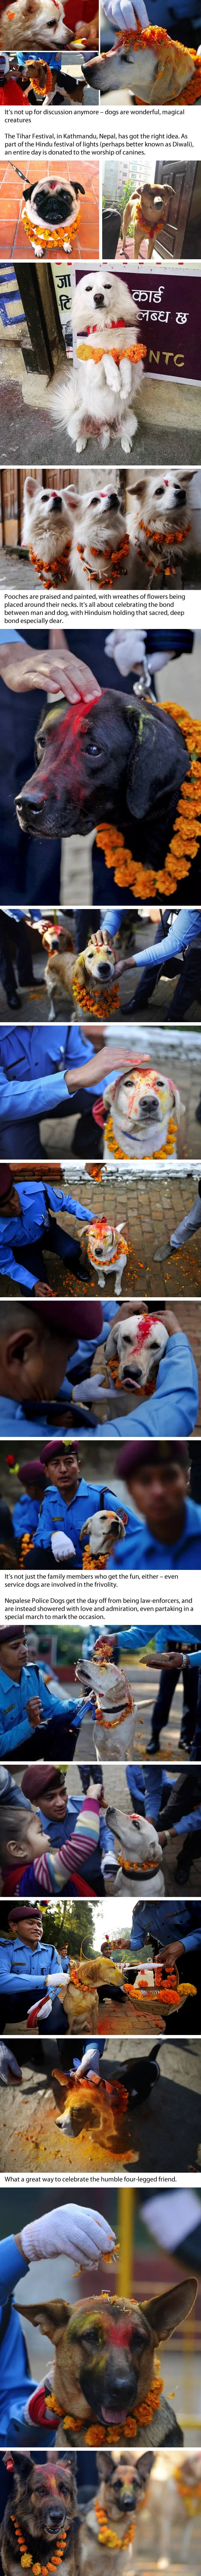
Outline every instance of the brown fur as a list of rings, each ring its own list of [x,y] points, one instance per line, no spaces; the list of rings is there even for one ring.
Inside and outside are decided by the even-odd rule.
[[[66,2528],[66,2537],[61,2565],[61,2576],[76,2576],[78,2560],[78,2533],[76,2479],[72,2461],[61,2461],[54,2470],[54,2461],[51,2469],[36,2465],[27,2453],[18,2458],[15,2454],[15,2467],[14,2488],[6,2506],[0,2533],[1,2558],[4,2576],[20,2576],[20,2555],[12,2518],[13,2512],[22,2532],[25,2553],[31,2551],[37,2560],[39,2546],[40,2556],[51,2565],[51,2558],[55,2558],[55,2548],[57,2540],[62,2538],[62,2531]],[[60,2512],[55,2511],[60,2501]]]
[[[89,2505],[88,2511],[80,2530],[80,2559],[82,2576],[100,2576],[110,2576],[111,2562],[111,2544],[105,2540],[100,2545],[96,2507],[96,2501],[100,2504],[106,2516],[108,2525],[113,2533],[113,2553],[116,2539],[118,2553],[114,2557],[115,2568],[119,2563],[119,2551],[123,2553],[124,2576],[131,2576],[136,2563],[137,2531],[130,2540],[129,2533],[133,2520],[146,2497],[146,2490],[151,2471],[154,2454],[148,2449],[138,2463],[133,2452],[132,2467],[130,2451],[119,2449],[103,2457],[102,2451],[96,2453],[96,2461],[100,2485],[98,2499]]]
[[[87,2145],[91,2141],[95,2156],[98,2145],[103,2145],[107,2160],[113,2164],[115,2158],[124,2165],[127,2151],[126,2144],[126,2117],[128,2105],[128,2091],[119,2083],[112,2084],[95,2077],[88,2082],[84,2075],[77,2084],[74,2077],[67,2079],[66,2074],[55,2069],[53,2071],[61,2088],[65,2087],[65,2099],[64,2108],[59,2113],[56,2125],[63,2131],[65,2136],[72,2135],[79,2138],[79,2143],[84,2152],[87,2132]]]
[[[122,224],[122,251],[124,255],[127,232],[132,223],[134,257],[138,257],[140,253],[141,243],[145,237],[145,222],[147,218],[147,261],[151,260],[154,245],[153,238],[153,233],[157,234],[157,230],[160,209],[156,200],[161,199],[161,233],[167,217],[170,189],[166,185],[160,186],[156,181],[153,185],[149,181],[129,199],[123,213]],[[136,209],[137,203],[140,208],[140,213],[137,219]]]
[[[108,2438],[114,2410],[116,2438],[120,2437],[137,2406],[145,2400],[153,2383],[155,2352],[160,2341],[169,2338],[194,2305],[197,2289],[196,2278],[187,2278],[143,2304],[131,2299],[120,2300],[105,2292],[101,2298],[93,2293],[71,2310],[61,2298],[41,2305],[39,2295],[37,2303],[23,2310],[23,2319],[30,2318],[53,2343],[55,2348],[53,2391],[58,2411],[58,2439],[65,2431],[74,2446],[78,2431],[85,2433],[99,2423],[103,2440]],[[160,2409],[153,2415],[154,2441],[160,2441]],[[170,2423],[175,2427],[177,2418],[170,2413]],[[140,2447],[144,2449],[144,2427]],[[16,2304],[22,2310],[21,2295]]]

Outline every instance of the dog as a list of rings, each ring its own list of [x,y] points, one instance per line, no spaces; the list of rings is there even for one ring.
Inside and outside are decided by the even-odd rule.
[[[53,0],[14,0],[14,34],[16,50],[21,47],[26,50],[28,40],[42,40],[49,45],[55,39],[58,44],[62,41],[65,45],[67,35],[63,4],[63,0]],[[11,34],[9,5],[3,9],[0,23],[1,47],[10,50]]]
[[[34,837],[72,836],[72,832],[94,832],[108,821],[116,825],[132,846],[135,865],[145,869],[144,888],[146,900],[146,865],[157,867],[164,868],[164,893],[165,889],[165,861],[174,826],[182,784],[190,768],[190,758],[183,735],[171,712],[167,713],[146,695],[128,700],[110,689],[103,692],[92,706],[75,704],[48,733],[47,744],[43,730],[37,736],[37,756],[40,761],[38,772],[28,779],[16,800],[17,817],[23,831],[31,830]],[[118,883],[118,860],[115,873],[106,870],[103,856],[101,864],[101,900],[108,902]],[[178,892],[180,902],[183,889],[180,879]],[[186,878],[183,895],[186,901]],[[42,742],[42,759],[38,752]]]
[[[71,2445],[76,2447],[78,2434],[83,2447],[89,2434],[92,2448],[99,2428],[104,2443],[125,2433],[126,2441],[132,2442],[136,2427],[136,2407],[140,2409],[139,2449],[144,2449],[144,2427],[141,2419],[144,2400],[146,2421],[146,2400],[153,2393],[153,2408],[149,2426],[149,2438],[158,2449],[166,2439],[174,2446],[181,2436],[173,2407],[161,2394],[155,2409],[153,2376],[158,2343],[169,2338],[191,2311],[197,2295],[197,2278],[188,2276],[142,2304],[131,2297],[122,2299],[107,2293],[83,2299],[71,2309],[61,2297],[41,2303],[40,2292],[35,2303],[23,2309],[24,2322],[29,2319],[53,2342],[55,2353],[53,2378],[54,2415],[58,2417],[58,2440],[70,2431]],[[26,2404],[26,2422],[37,2424],[37,2393]],[[39,2407],[40,2426],[42,2421],[42,2394],[40,2388]],[[22,2311],[23,2303],[21,2292],[16,2306]]]
[[[25,480],[23,502],[22,545],[28,547],[31,561],[35,563],[37,570],[41,564],[41,575],[48,587],[59,585],[63,582],[63,559],[66,551],[68,587],[72,589],[73,585],[70,564],[70,552],[72,529],[72,518],[70,504],[70,498],[65,489],[61,491],[41,487],[37,488],[31,476],[27,475]]]
[[[107,1081],[104,1091],[104,1106],[106,1110],[111,1109],[112,1115],[114,1138],[123,1154],[130,1159],[142,1159],[151,1157],[165,1146],[167,1138],[170,1118],[173,1108],[178,1125],[184,1109],[178,1090],[169,1077],[149,1068],[139,1073],[134,1062],[133,1069],[123,1071],[114,1079]],[[106,1141],[104,1152],[109,1162],[112,1158],[112,1142],[110,1151]],[[140,1374],[136,1379],[136,1383],[141,1383]],[[147,1317],[144,1321],[146,1338]],[[156,1350],[157,1327],[156,1326],[155,1345]]]
[[[89,1547],[89,1562],[100,1562],[107,1563],[114,1548],[119,1541],[124,1542],[125,1534],[125,1520],[119,1512],[99,1508],[99,1510],[93,1513],[82,1526],[81,1535],[81,1545]]]
[[[161,1847],[157,1832],[152,1824],[140,1815],[127,1815],[127,1813],[109,1806],[106,1812],[106,1823],[113,1833],[119,1866],[115,1883],[115,1891],[125,1893],[125,1878],[131,1880],[133,1891],[135,1886],[138,1893],[138,1884],[144,1896],[154,1895],[161,1897],[165,1892],[165,1885],[161,1861]]]
[[[76,588],[87,591],[91,587],[129,590],[133,577],[132,562],[132,549],[128,533],[123,499],[111,480],[102,492],[92,487],[79,501],[74,521],[71,545],[71,569]],[[116,291],[116,278],[113,285]]]
[[[70,2034],[86,2033],[86,2023],[88,2035],[97,2035],[99,2011],[99,1995],[104,1998],[109,1993],[110,1998],[114,1995],[120,2007],[120,2016],[122,2012],[122,2000],[123,1982],[121,1969],[108,1958],[104,1959],[100,1954],[90,1961],[82,1960],[76,1963],[76,1977],[75,1973],[75,1963],[70,1961],[69,1979],[58,1989],[59,1998],[62,2003]]]
[[[77,356],[72,385],[59,371],[56,384],[51,389],[49,400],[59,418],[67,423],[69,436],[79,454],[85,449],[88,439],[96,431],[101,448],[107,449],[111,437],[120,433],[122,451],[129,455],[138,423],[132,400],[140,387],[143,371],[142,357],[135,363],[139,334],[138,314],[126,280],[104,267],[81,277],[72,298],[72,330],[78,335]]]
[[[200,561],[200,473],[194,474],[192,469],[170,470],[165,475],[153,472],[132,476],[129,472],[129,487],[127,487],[126,522],[134,560],[134,582],[137,577],[146,588],[156,587],[167,590],[167,575],[172,585],[182,590],[185,585],[186,572],[189,581],[189,570],[191,557]]]
[[[122,1278],[126,1265],[129,1247],[124,1235],[122,1221],[115,1225],[109,1224],[106,1219],[96,1217],[87,1230],[86,1223],[80,1238],[81,1258],[80,1267],[86,1269],[86,1262],[89,1273],[95,1270],[98,1287],[104,1290],[111,1271],[113,1288],[115,1294],[121,1295]]]
[[[161,187],[155,183],[147,182],[128,200],[123,213],[121,229],[122,253],[126,256],[126,243],[127,233],[132,227],[134,258],[138,258],[140,254],[141,244],[146,237],[146,255],[147,262],[151,260],[155,238],[159,230],[163,230],[167,217],[170,193],[170,187],[164,185]]]
[[[127,1757],[134,1751],[138,1710],[129,1679],[121,1665],[116,1666],[112,1659],[112,1647],[108,1639],[99,1637],[90,1655],[85,1652],[84,1658],[78,1660],[76,1667],[76,1678],[84,1684],[88,1696],[89,1689],[95,1695],[96,1711],[93,1727],[93,1737],[96,1751],[110,1760],[114,1753]]]
[[[147,46],[141,45],[139,32],[139,42],[134,44],[132,35],[117,40],[112,51],[103,52],[97,60],[90,59],[87,65],[87,79],[99,92],[101,97],[116,90],[127,95],[125,103],[150,104],[161,106],[185,98],[185,91],[194,76],[194,58],[188,48],[166,34],[164,42],[162,30],[159,50],[156,31],[147,24]]]
[[[96,2453],[96,2462],[100,2484],[100,2495],[89,2505],[85,2520],[80,2527],[80,2559],[82,2575],[100,2576],[100,2540],[102,2576],[110,2576],[111,2548],[118,2553],[123,2550],[125,2576],[131,2575],[136,2563],[137,2534],[135,2530],[135,2519],[146,2498],[147,2482],[150,2477],[154,2454],[147,2450],[138,2461],[133,2453],[132,2463],[129,2451],[111,2450],[103,2463],[102,2451]],[[103,2534],[103,2515],[105,2529]]]
[[[201,2452],[195,2449],[190,2452],[185,2452],[184,2461],[180,2463],[180,2454],[171,2471],[169,2462],[168,2477],[163,2485],[154,2482],[151,2523],[152,2545],[154,2553],[154,2565],[166,2555],[168,2567],[178,2561],[178,2567],[188,2568],[190,2563],[192,2575],[200,2576],[201,2550],[201,2519],[200,2504]]]
[[[114,1319],[106,1344],[106,1359],[109,1367],[111,1359],[116,1356],[118,1360],[118,1377],[120,1386],[141,1389],[155,1381],[161,1359],[164,1355],[167,1344],[168,1336],[165,1324],[158,1320],[158,1316],[137,1313],[132,1316]]]
[[[19,2526],[23,2549],[22,2565],[32,2567],[40,2552],[40,2561],[44,2561],[50,2571],[55,2568],[55,2549],[59,2554],[59,2564],[62,2568],[62,2576],[75,2576],[78,2568],[78,2523],[76,2481],[72,2458],[58,2461],[55,2469],[51,2465],[38,2466],[27,2452],[14,2455],[14,2481],[11,2498],[7,2503],[0,2532],[1,2559],[4,2576],[19,2576],[19,2541],[16,2530]]]
[[[78,220],[79,202],[86,192],[81,182],[72,181],[71,185],[59,178],[44,177],[41,181],[23,183],[23,198],[22,221],[28,218],[29,230],[31,229],[31,246],[38,260],[44,258],[45,250],[47,256],[46,227],[49,235],[54,235],[55,227],[61,238],[62,254],[65,249],[70,256],[72,248],[71,235],[73,225],[74,231]],[[56,247],[59,253],[59,240]],[[54,251],[54,238],[52,246]]]
[[[105,2162],[113,2165],[115,2160],[125,2165],[127,2160],[127,2145],[126,2124],[128,2108],[128,2089],[120,2082],[107,2082],[107,2072],[105,2068],[105,2081],[92,2073],[89,2083],[81,2071],[79,2083],[73,2074],[67,2079],[66,2074],[53,2070],[60,2088],[65,2089],[65,2099],[64,2108],[58,2114],[56,2125],[67,2138],[78,2140],[83,2153],[80,2159],[83,2163],[87,2148],[89,2153],[92,2146],[92,2162],[98,2155],[99,2169]]]
[[[79,991],[76,996],[75,972],[84,990],[84,1014],[90,1009],[90,1005],[94,998],[94,986],[100,987],[103,1003],[109,987],[111,1006],[115,1009],[116,979],[124,964],[129,963],[129,950],[130,920],[122,916],[121,929],[112,936],[103,923],[98,930],[90,933],[86,948],[76,956],[73,940],[69,936],[69,946],[64,943],[67,936],[64,931],[58,936],[54,931],[43,934],[43,946],[48,946],[49,953],[45,973],[45,980],[47,991],[51,996],[49,1017],[54,1019],[54,996],[57,998],[60,988],[63,996],[73,995],[73,1017],[80,1021],[80,1008]]]

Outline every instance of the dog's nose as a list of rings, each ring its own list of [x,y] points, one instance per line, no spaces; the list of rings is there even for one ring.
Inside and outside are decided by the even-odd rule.
[[[95,293],[94,298],[94,305],[99,309],[103,307],[104,305],[104,293]]]
[[[186,491],[185,487],[181,487],[177,484],[175,487],[175,497],[177,502],[179,501],[180,507],[185,507],[186,503]]]
[[[59,493],[55,493],[52,500],[51,507],[51,511],[53,515],[57,512],[61,513],[62,507],[62,497]]]
[[[16,801],[16,808],[17,818],[21,827],[24,831],[37,820],[39,830],[41,819],[44,810],[45,800],[42,791],[31,791],[27,789]]]
[[[122,505],[120,499],[115,491],[110,493],[109,498],[109,510],[116,511],[116,512],[121,511]]]
[[[98,979],[104,979],[104,981],[110,981],[110,965],[103,962],[99,961],[98,968]]]

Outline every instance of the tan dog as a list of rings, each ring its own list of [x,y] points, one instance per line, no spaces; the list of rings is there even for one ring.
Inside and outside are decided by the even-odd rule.
[[[170,187],[164,185],[160,186],[147,181],[128,201],[124,209],[121,228],[122,252],[124,256],[128,230],[132,225],[134,258],[138,258],[140,254],[141,244],[145,238],[147,243],[146,256],[147,260],[151,261],[155,241],[158,231],[162,231],[164,223],[166,222],[170,195]]]
[[[140,2423],[139,2447],[144,2450],[144,2430],[146,2423],[146,2399],[153,2392],[152,2416],[149,2420],[149,2437],[158,2448],[166,2437],[173,2441],[180,2431],[172,2406],[162,2395],[154,2407],[155,2357],[159,2343],[169,2338],[193,2308],[197,2292],[197,2279],[189,2276],[163,2293],[152,2297],[144,2304],[129,2298],[121,2299],[106,2293],[96,2297],[95,2291],[71,2309],[61,2297],[43,2303],[40,2299],[23,2310],[23,2320],[29,2319],[52,2341],[55,2348],[53,2383],[55,2430],[57,2416],[59,2441],[66,2434],[74,2447],[78,2434],[84,2443],[89,2433],[96,2446],[98,2427],[106,2443],[123,2435],[131,2442],[136,2429],[136,2408],[140,2407]],[[31,2397],[26,2407],[26,2420],[37,2421],[35,2399]],[[16,2304],[22,2313],[23,2304],[21,2294]],[[141,2421],[143,2401],[145,2406],[144,2425]],[[44,2391],[44,2421],[47,2427]],[[50,2396],[50,2419],[52,2428],[51,2401]]]
[[[80,2528],[80,2556],[82,2576],[101,2576],[110,2576],[111,2556],[112,2551],[116,2568],[119,2562],[119,2552],[123,2552],[124,2576],[131,2576],[136,2563],[137,2533],[135,2529],[136,2516],[146,2497],[147,2483],[150,2477],[154,2455],[151,2450],[146,2450],[139,2461],[126,2450],[114,2449],[103,2458],[102,2450],[95,2455],[100,2485],[100,2493],[89,2506],[85,2521]],[[105,2532],[103,2537],[103,2517],[104,2515]]]
[[[0,2535],[2,2568],[5,2576],[19,2576],[19,2543],[17,2532],[20,2527],[23,2554],[21,2564],[32,2568],[35,2560],[39,2566],[38,2551],[49,2572],[55,2570],[55,2555],[64,2576],[75,2576],[79,2564],[78,2555],[78,2525],[76,2483],[72,2460],[59,2461],[54,2472],[54,2463],[37,2465],[27,2452],[21,2451],[14,2459],[14,2481],[11,2498],[7,2503]]]
[[[182,2454],[182,2460],[179,2449],[172,2464],[169,2458],[168,2471],[165,2481],[154,2481],[151,2502],[151,2528],[148,2532],[147,2543],[147,2559],[151,2548],[151,2562],[153,2556],[154,2568],[164,2560],[168,2569],[177,2563],[179,2568],[190,2568],[193,2575],[200,2576],[201,2556],[201,2452],[193,2449]]]
[[[152,26],[146,31],[148,42],[142,45],[139,29],[139,43],[134,46],[131,32],[129,41],[122,36],[122,45],[119,50],[119,39],[111,52],[102,54],[96,62],[87,65],[87,80],[92,82],[92,74],[94,74],[93,84],[101,96],[111,94],[114,89],[127,95],[128,103],[130,97],[138,103],[165,105],[184,97],[186,89],[194,79],[195,61],[192,52],[177,41],[160,31],[160,49],[157,40],[157,29]]]
[[[108,1959],[104,1960],[101,1956],[97,1956],[94,1960],[77,1962],[76,1971],[76,1983],[72,1979],[71,1972],[75,1965],[74,1961],[70,1961],[70,1974],[69,1981],[58,1989],[59,1998],[63,2005],[64,2013],[67,2019],[70,2032],[86,2032],[86,2027],[89,2034],[97,2034],[98,2024],[99,1990],[105,1993],[112,1988],[121,1996],[122,1990],[122,1976],[121,1969]]]

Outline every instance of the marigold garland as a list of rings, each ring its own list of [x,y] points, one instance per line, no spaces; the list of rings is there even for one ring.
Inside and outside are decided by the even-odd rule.
[[[122,1724],[129,1714],[132,1714],[132,1697],[130,1696],[124,1708],[119,1710],[116,1717],[111,1714],[111,1716],[108,1720],[100,1711],[98,1700],[95,1703],[95,1713],[98,1725],[104,1727],[106,1731],[110,1731],[112,1727],[112,1733],[116,1730],[119,1724]]]
[[[128,558],[129,550],[129,537],[125,534],[117,548],[112,550],[108,544],[102,551],[102,556],[101,560],[106,564],[106,572],[101,573],[100,568],[98,572],[92,570],[85,559],[85,546],[79,543],[77,549],[80,558],[83,563],[89,582],[98,584],[99,589],[113,589],[116,576],[118,577],[119,567],[124,559]],[[99,563],[99,549],[91,546],[91,554]],[[107,564],[110,564],[110,575],[107,571]]]
[[[151,526],[141,517],[138,523],[139,529],[145,534],[146,542],[146,562],[148,571],[151,575],[151,582],[158,568],[153,559],[156,552],[164,554],[168,550],[169,559],[171,550],[171,558],[167,565],[164,560],[163,571],[165,581],[171,581],[177,574],[178,567],[174,562],[175,549],[184,545],[190,532],[190,523],[181,529],[177,526],[159,532],[153,531]],[[145,548],[137,544],[137,549],[143,564],[145,556]]]
[[[103,1001],[104,999],[104,1019],[110,1019],[111,1013],[111,1005],[113,1013],[118,1011],[120,1000],[120,989],[117,982],[114,982],[108,996],[108,987],[107,989],[106,1000],[103,986],[96,988],[96,993],[91,995],[88,983],[82,982],[79,970],[82,966],[84,962],[82,958],[78,962],[78,968],[74,971],[72,987],[73,998],[79,1006],[79,1010],[84,1010],[84,1016],[88,1007],[91,1018],[102,1021]]]
[[[70,254],[73,241],[77,233],[77,229],[81,215],[81,207],[78,206],[76,214],[71,223],[70,219],[61,226],[52,226],[39,223],[39,218],[33,223],[27,212],[27,208],[22,208],[22,220],[33,251],[38,258],[38,253],[56,261],[66,252]]]
[[[151,227],[147,218],[143,218],[141,211],[141,207],[140,200],[137,200],[134,211],[133,230],[133,237],[134,234],[136,220],[140,225],[142,234],[146,237],[154,240],[156,235],[162,231],[163,227],[163,216],[162,207],[161,210],[160,217],[155,219],[156,220]]]
[[[37,98],[43,103],[44,99],[51,94],[53,86],[52,72],[48,66],[41,64],[41,68],[44,72],[44,78],[41,83],[40,74],[35,64],[30,60],[27,65],[27,79],[29,75],[32,87]]]
[[[134,2516],[131,2522],[128,2526],[125,2537],[122,2539],[109,2525],[106,2512],[96,2498],[95,2503],[95,2512],[98,2525],[98,2538],[101,2545],[105,2544],[110,2547],[125,2550],[129,2542],[131,2543],[135,2534],[135,2529],[136,2525]]]
[[[201,2479],[197,2480],[196,2490],[193,2491],[188,2487],[187,2474],[180,2466],[174,2467],[174,2477],[180,2493],[185,2503],[188,2513],[192,2516],[200,2510],[201,2498]]]
[[[161,1146],[154,1149],[154,1160],[162,1160],[173,1157],[177,1135],[177,1127],[172,1114],[169,1120],[166,1143]],[[126,1156],[115,1138],[113,1126],[112,1113],[110,1113],[105,1126],[104,1133],[104,1149],[107,1144],[110,1153],[119,1161],[123,1159],[126,1163]],[[143,1162],[150,1161],[150,1156],[143,1154]]]
[[[48,591],[53,587],[64,586],[68,587],[69,583],[69,558],[71,542],[71,537],[65,544],[63,552],[58,561],[57,557],[52,558],[50,567],[45,566],[44,559],[36,554],[31,544],[29,547],[29,555],[30,561],[36,569],[38,577],[42,580],[44,588]]]
[[[11,2513],[10,2519],[14,2526],[15,2535],[20,2547],[21,2553],[21,2565],[22,2569],[32,2569],[32,2576],[53,2576],[53,2571],[60,2567],[64,2553],[64,2545],[66,2541],[67,2531],[67,2527],[63,2530],[62,2534],[56,2543],[53,2558],[46,2558],[44,2566],[42,2560],[34,2561],[32,2552],[27,2551],[24,2541],[24,2537],[21,2530],[14,2513]],[[69,2524],[68,2526],[68,2536],[69,2534]]]
[[[133,2439],[137,2433],[138,2425],[143,2427],[152,2422],[152,2416],[159,2408],[161,2395],[164,2385],[163,2378],[158,2378],[150,2387],[148,2394],[135,2408],[135,2415],[128,2414],[123,2425],[119,2428],[121,2439]],[[85,2434],[85,2444],[90,2446],[95,2443],[99,2448],[102,2441],[112,2447],[117,2441],[117,2425],[104,2427],[104,2433],[98,2424],[92,2424]]]
[[[98,365],[100,361],[108,354],[115,359],[115,365],[119,368],[122,357],[128,358],[131,363],[136,364],[145,358],[147,353],[146,344],[135,343],[120,349],[103,345],[99,346],[96,352],[91,343],[87,348],[87,343],[83,342],[77,347],[77,357],[81,360],[93,360],[94,364]]]

